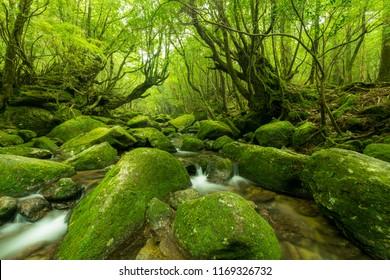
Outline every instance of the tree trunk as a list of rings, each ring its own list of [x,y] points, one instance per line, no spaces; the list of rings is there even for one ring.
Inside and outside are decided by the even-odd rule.
[[[384,23],[382,31],[382,46],[380,64],[378,79],[378,82],[390,82],[390,5],[385,1],[383,1],[384,6],[384,10],[383,15]]]

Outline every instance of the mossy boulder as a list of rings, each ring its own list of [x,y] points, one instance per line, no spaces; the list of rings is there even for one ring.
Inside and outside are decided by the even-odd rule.
[[[182,132],[186,130],[186,129],[190,127],[195,123],[196,119],[194,115],[192,114],[186,114],[178,117],[169,121],[168,123],[174,127],[178,132]]]
[[[176,152],[176,148],[175,147],[167,137],[161,132],[155,128],[149,127],[145,128],[132,129],[130,130],[131,134],[136,138],[138,142],[138,146],[147,147],[151,147],[166,151],[171,153]]]
[[[26,143],[30,141],[34,138],[38,136],[37,135],[36,132],[30,130],[22,129],[23,130],[19,130],[17,133],[23,140]]]
[[[19,197],[28,195],[36,191],[46,185],[60,179],[60,178],[72,176],[76,173],[73,167],[60,163],[46,160],[30,158],[12,155],[0,155],[0,196],[8,196]]]
[[[47,136],[50,138],[56,138],[60,139],[64,142],[68,141],[73,138],[90,131],[96,128],[103,127],[108,128],[108,126],[102,122],[88,116],[80,116],[73,119],[68,120],[52,129]]]
[[[29,107],[7,107],[3,115],[4,120],[8,123],[14,125],[20,129],[24,129],[31,130],[37,133],[38,136],[43,136],[50,132],[53,128],[61,123],[61,120],[52,113],[46,110],[41,108]]]
[[[126,130],[119,126],[115,126],[111,128],[100,127],[92,130],[85,134],[83,134],[68,141],[63,144],[58,151],[59,155],[63,157],[68,158],[73,156],[83,151],[88,148],[100,143],[107,142],[113,147],[119,150],[123,150],[131,147],[138,141],[133,136],[129,134]]]
[[[87,170],[100,169],[108,166],[112,164],[116,161],[118,153],[116,149],[114,149],[108,142],[104,142],[93,146],[79,153],[65,161],[64,163],[73,166],[77,170]]]
[[[203,142],[203,141],[196,137],[192,137],[189,136],[185,137],[184,136],[183,142],[181,148],[181,150],[195,152],[203,150],[205,146]]]
[[[227,183],[227,181],[233,177],[234,173],[234,165],[232,161],[228,158],[224,158],[217,156],[213,156],[209,162],[208,162],[205,173],[208,174],[207,179],[211,182],[219,184],[223,184]]]
[[[215,140],[212,145],[212,149],[216,151],[218,151],[222,149],[226,144],[234,142],[235,140],[228,136],[224,135]]]
[[[76,184],[71,178],[63,178],[52,184],[46,186],[42,189],[41,193],[43,197],[49,201],[57,202],[62,201],[67,201],[76,199],[80,197],[82,191],[82,187],[81,186]]]
[[[0,131],[0,147],[7,147],[15,145],[23,144],[24,142],[24,140],[18,135],[13,134],[9,134],[3,131]]]
[[[178,207],[173,226],[174,233],[183,249],[189,254],[192,259],[220,259],[224,260],[235,259],[281,259],[281,252],[277,238],[271,226],[255,211],[250,203],[240,196],[236,194],[227,192],[211,194],[191,201],[185,202]]]
[[[310,189],[302,184],[300,177],[302,171],[309,157],[305,155],[298,154],[285,149],[282,150],[271,147],[263,147],[255,145],[245,144],[236,142],[225,145],[222,151],[223,155],[230,158],[237,163],[240,176],[242,176],[252,181],[262,187],[274,191],[302,197],[311,197]]]
[[[35,148],[31,147],[21,146],[13,146],[9,147],[6,147],[0,148],[0,154],[17,155],[27,157],[42,159],[49,159],[53,156],[52,152],[48,150]]]
[[[166,235],[170,228],[171,222],[174,216],[174,213],[170,206],[157,198],[153,198],[149,203],[146,213],[146,222],[149,233],[154,240],[159,241]]]
[[[390,144],[373,143],[366,146],[363,152],[366,155],[385,161],[390,162]]]
[[[231,128],[226,124],[220,121],[206,120],[200,122],[200,125],[197,137],[202,140],[208,139],[211,140],[215,140],[219,138],[220,137],[225,135],[233,138],[234,134]]]
[[[164,199],[170,193],[188,187],[190,183],[190,178],[183,165],[169,153],[158,149],[148,148],[137,148],[123,155],[119,162],[108,172],[102,182],[75,207],[70,218],[68,231],[60,245],[57,256],[60,259],[105,259],[109,257],[115,258],[115,250],[121,250],[122,255],[126,253],[121,246],[131,241],[131,237],[144,225],[145,214],[149,201],[154,198]]]
[[[293,125],[288,121],[275,121],[277,122],[270,123],[259,127],[255,132],[254,136],[258,143],[262,146],[269,147],[282,148],[283,146],[287,146],[291,144],[293,134],[295,129]]]
[[[138,115],[140,116],[136,116],[128,121],[127,124],[128,127],[133,128],[138,128],[153,127],[157,127],[157,125],[148,117],[150,116]]]
[[[325,140],[321,133],[319,128],[316,124],[309,122],[304,122],[304,123],[297,127],[294,132],[292,136],[292,144],[294,148],[301,148],[317,146]]]
[[[307,164],[302,174],[302,179],[310,189],[316,202],[324,213],[333,220],[345,236],[368,254],[375,258],[390,259],[390,203],[390,164],[386,162],[352,151],[334,148],[320,151],[313,154]]]
[[[59,147],[58,146],[54,141],[49,138],[45,136],[44,136],[34,139],[33,143],[33,147],[36,148],[47,150],[48,150],[52,152],[56,151]]]

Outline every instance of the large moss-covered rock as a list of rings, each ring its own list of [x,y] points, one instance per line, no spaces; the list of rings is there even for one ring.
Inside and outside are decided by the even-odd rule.
[[[75,155],[92,146],[100,143],[107,142],[112,146],[117,149],[121,150],[126,149],[134,145],[137,141],[136,139],[120,126],[116,126],[112,128],[108,128],[102,127],[96,128],[85,134],[83,134],[68,141],[61,146],[58,152],[63,157],[68,158]]]
[[[204,140],[206,139],[213,140],[217,139],[222,136],[226,135],[233,138],[234,134],[231,128],[226,124],[220,121],[206,120],[200,122],[200,125],[199,130],[197,136],[199,139]]]
[[[109,143],[106,142],[93,146],[81,152],[65,161],[64,163],[73,166],[77,170],[87,170],[100,169],[108,166],[112,164],[116,161],[118,152]]]
[[[81,116],[71,119],[53,128],[47,136],[51,138],[56,138],[60,139],[65,142],[75,137],[88,132],[96,128],[103,127],[108,127],[106,124],[91,117],[87,116]]]
[[[139,147],[140,146],[157,148],[171,153],[176,152],[176,148],[175,147],[167,137],[161,132],[155,128],[149,127],[147,128],[131,129],[130,131],[133,136],[137,139]]]
[[[319,127],[315,124],[310,122],[305,122],[296,128],[295,131],[292,136],[292,144],[294,148],[300,148],[316,146],[323,142],[325,138],[321,135]]]
[[[9,147],[6,147],[0,148],[0,154],[17,155],[27,157],[42,159],[50,159],[52,156],[52,152],[48,150],[22,146],[13,146]]]
[[[386,162],[352,151],[337,149],[329,149],[315,152],[308,162],[302,174],[303,181],[310,187],[316,202],[327,216],[334,220],[336,224],[349,239],[374,258],[389,259],[390,253],[390,164]]]
[[[71,176],[76,173],[73,167],[64,164],[46,160],[37,159],[11,155],[0,155],[0,196],[10,196],[19,197],[24,196],[36,191],[44,186],[61,178]]]
[[[71,178],[63,178],[59,180],[59,181],[52,184],[48,185],[42,189],[41,193],[45,199],[52,202],[52,201],[56,202],[61,201],[67,201],[76,199],[80,196],[82,191],[82,187],[81,185],[77,185]]]
[[[131,119],[127,122],[127,126],[131,128],[140,128],[151,127],[155,127],[157,126],[148,116],[140,115]]]
[[[184,136],[183,142],[181,148],[181,150],[195,152],[203,150],[205,146],[203,142],[203,141],[196,137],[192,137],[189,136],[185,137]]]
[[[293,134],[295,129],[293,125],[288,121],[279,121],[271,123],[261,126],[256,130],[254,135],[258,143],[262,146],[269,147],[282,148],[283,146],[287,146],[291,144]]]
[[[24,129],[31,130],[37,133],[38,136],[42,136],[48,133],[56,126],[62,121],[50,112],[46,110],[41,108],[27,107],[7,107],[3,115],[4,120],[8,123],[14,125],[20,129]]]
[[[178,132],[182,132],[184,131],[195,123],[196,119],[194,115],[192,114],[186,114],[178,117],[169,121],[169,124],[173,126]]]
[[[173,226],[174,233],[178,239],[179,243],[190,255],[194,259],[281,259],[281,252],[276,235],[271,227],[253,208],[247,201],[237,194],[227,192],[211,194],[191,201],[185,202],[179,206],[176,215]]]
[[[215,140],[212,145],[212,149],[218,151],[222,149],[226,144],[234,142],[235,140],[230,137],[225,135],[226,136],[222,136]]]
[[[386,144],[374,143],[366,146],[363,152],[366,155],[385,161],[390,162],[390,144]]]
[[[311,197],[309,189],[301,183],[300,176],[302,171],[309,157],[286,150],[282,150],[271,147],[262,147],[254,145],[244,144],[236,142],[223,146],[222,154],[237,162],[239,174],[244,177],[254,182],[260,186],[267,189],[292,195],[304,197]]]
[[[15,145],[23,144],[24,142],[24,141],[20,136],[13,134],[9,134],[3,131],[0,131],[0,147],[7,147]]]
[[[183,165],[169,153],[154,148],[138,148],[123,155],[121,159],[106,175],[101,183],[77,205],[71,216],[67,233],[59,248],[57,256],[61,259],[105,259],[113,255],[113,251],[117,250],[132,237],[136,231],[140,229],[144,223],[144,218],[148,203],[153,198],[164,198],[170,193],[189,186],[190,178]]]
[[[41,149],[48,150],[52,152],[56,151],[58,149],[58,145],[52,140],[49,138],[45,136],[44,136],[34,139],[33,143],[33,147]]]

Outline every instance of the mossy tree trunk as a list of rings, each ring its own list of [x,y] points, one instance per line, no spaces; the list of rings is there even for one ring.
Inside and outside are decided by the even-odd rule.
[[[378,79],[379,82],[390,82],[390,5],[386,2],[388,1],[383,1],[384,6],[383,17],[384,21],[382,29],[382,46],[380,64]]]

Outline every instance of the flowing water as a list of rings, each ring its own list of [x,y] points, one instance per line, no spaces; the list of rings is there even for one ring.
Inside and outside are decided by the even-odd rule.
[[[283,259],[371,259],[344,237],[332,222],[322,215],[320,211],[313,201],[281,195],[258,187],[254,184],[239,175],[237,170],[227,184],[218,184],[209,181],[207,176],[199,166],[195,174],[191,177],[192,187],[203,193],[208,193],[218,191],[228,191],[235,192],[254,203],[255,209],[270,223],[279,239],[283,254]],[[11,222],[0,227],[0,259],[49,259],[53,258],[56,247],[66,231],[68,211],[55,210],[35,223],[31,223],[18,216]],[[84,185],[85,193],[90,192],[103,178],[106,171],[100,170],[79,172],[72,178],[76,183]],[[188,158],[195,157],[200,154],[179,151],[175,156]]]

